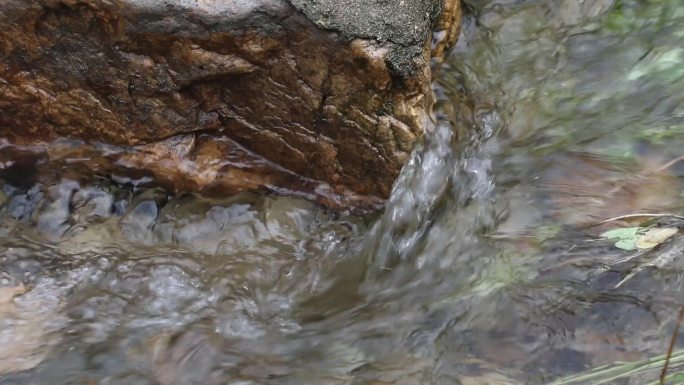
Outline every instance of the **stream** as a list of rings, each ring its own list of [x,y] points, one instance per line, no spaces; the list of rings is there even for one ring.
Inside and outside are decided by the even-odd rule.
[[[189,385],[325,384],[384,385],[656,384],[684,297],[684,238],[678,233],[647,250],[626,250],[600,235],[608,230],[658,221],[659,226],[678,229],[684,222],[676,217],[604,220],[635,213],[684,214],[684,150],[684,2],[661,0],[466,0],[461,40],[436,71],[434,120],[402,171],[382,212],[365,216],[331,211],[297,197],[250,193],[218,198],[189,193],[172,195],[144,180],[118,178],[79,183],[67,177],[49,186],[32,179],[33,167],[7,161],[0,165],[0,384],[5,385]],[[675,353],[669,369],[673,383],[682,383],[684,336],[675,340]],[[2,160],[17,150],[2,144]]]

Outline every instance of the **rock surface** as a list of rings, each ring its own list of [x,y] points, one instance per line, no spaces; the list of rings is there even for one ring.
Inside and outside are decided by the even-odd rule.
[[[115,165],[150,170],[155,177],[167,180],[178,188],[206,189],[220,187],[238,190],[258,187],[283,188],[320,196],[321,187],[344,204],[346,197],[368,197],[370,202],[387,196],[394,180],[428,118],[430,103],[430,51],[439,54],[456,39],[461,10],[457,0],[263,0],[237,1],[211,0],[6,0],[0,3],[0,135],[13,144],[36,146],[49,153],[52,141],[65,137],[79,140],[86,147],[85,166],[100,171]],[[102,143],[117,146],[119,155],[94,162],[91,152],[104,152]],[[238,151],[241,161],[225,161]]]

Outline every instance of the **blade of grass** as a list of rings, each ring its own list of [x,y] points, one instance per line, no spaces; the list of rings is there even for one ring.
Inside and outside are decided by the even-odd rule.
[[[636,362],[618,363],[610,365],[604,365],[583,373],[576,374],[561,378],[546,385],[567,385],[583,383],[591,380],[591,385],[601,385],[622,378],[626,378],[638,374],[651,371],[661,370],[667,358],[667,354]],[[684,350],[680,350],[672,353],[670,357],[670,366],[674,364],[684,364]]]

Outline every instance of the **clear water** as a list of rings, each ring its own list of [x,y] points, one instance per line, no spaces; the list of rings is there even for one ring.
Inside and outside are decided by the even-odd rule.
[[[591,226],[609,217],[642,212],[682,214],[684,163],[666,164],[684,154],[684,5],[672,0],[561,0],[555,1],[469,0],[461,40],[437,73],[435,121],[403,170],[383,213],[362,218],[331,212],[299,198],[246,194],[218,199],[189,194],[171,196],[164,191],[125,180],[43,185],[29,178],[31,169],[7,165],[0,200],[0,384],[23,384],[370,384],[543,384],[602,365],[643,360],[666,353],[682,298],[684,240],[678,235],[656,249],[621,263],[630,255],[597,235],[624,222]],[[658,379],[659,367],[604,382],[619,384],[645,384]],[[617,285],[628,273],[657,258],[657,266],[642,269],[622,285]],[[572,383],[600,383],[591,378]]]

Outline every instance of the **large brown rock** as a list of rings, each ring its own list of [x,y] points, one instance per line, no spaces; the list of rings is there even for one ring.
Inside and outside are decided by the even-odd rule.
[[[114,166],[145,169],[180,189],[228,188],[234,190],[264,186],[274,189],[285,188],[309,194],[333,196],[343,206],[347,196],[357,201],[387,197],[393,182],[427,119],[430,106],[430,51],[440,54],[457,36],[460,13],[459,0],[4,0],[0,2],[0,136],[15,144],[28,145],[31,151],[50,151],[50,142],[62,137],[77,139],[87,166],[100,172]],[[114,145],[117,150],[102,150],[100,143]]]

